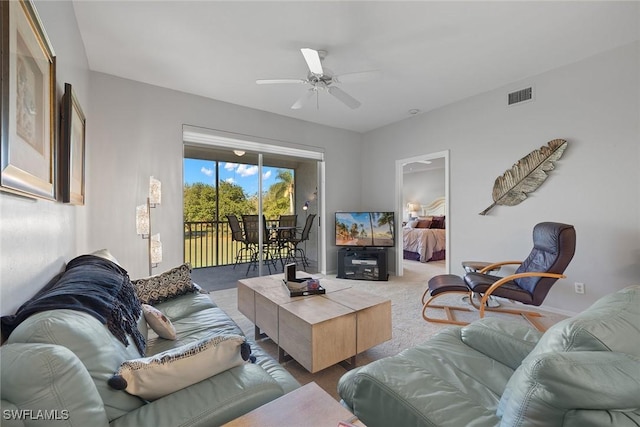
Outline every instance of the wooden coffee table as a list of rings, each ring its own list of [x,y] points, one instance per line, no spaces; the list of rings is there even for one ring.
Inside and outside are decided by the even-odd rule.
[[[290,356],[310,372],[314,373],[340,362],[348,361],[354,366],[356,355],[391,338],[391,302],[387,299],[361,291],[340,280],[325,278],[320,280],[322,286],[327,290],[327,294],[297,297],[290,297],[282,282],[283,274],[238,280],[238,310],[253,322],[256,328],[256,339],[263,333],[269,336],[278,346],[280,362]]]
[[[364,426],[356,417],[321,388],[316,383],[312,382],[262,406],[224,425],[224,427],[283,426],[330,427],[337,427],[340,421],[351,423],[357,426]]]

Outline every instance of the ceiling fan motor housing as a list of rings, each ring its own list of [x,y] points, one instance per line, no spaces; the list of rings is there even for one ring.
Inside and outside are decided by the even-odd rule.
[[[321,75],[317,75],[313,73],[309,73],[307,79],[312,86],[318,86],[325,87],[330,85],[333,81],[332,75],[326,72]],[[325,71],[329,71],[326,68]]]

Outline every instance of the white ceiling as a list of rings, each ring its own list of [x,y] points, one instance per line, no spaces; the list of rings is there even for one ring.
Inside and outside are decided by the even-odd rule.
[[[91,70],[105,73],[325,125],[364,132],[410,117],[409,109],[425,112],[459,100],[503,86],[639,39],[640,2],[577,2],[409,1],[280,1],[72,1]],[[304,47],[327,50],[329,54],[322,65],[338,74],[379,69],[381,75],[373,81],[340,84],[340,88],[363,103],[353,111],[324,91],[319,97],[319,110],[313,101],[300,110],[289,109],[307,88],[303,85],[256,85],[255,79],[288,78],[306,78],[308,68],[300,51]]]

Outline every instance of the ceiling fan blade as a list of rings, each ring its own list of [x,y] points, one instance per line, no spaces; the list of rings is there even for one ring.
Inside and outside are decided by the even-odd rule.
[[[354,109],[358,108],[361,104],[358,100],[349,95],[341,89],[335,86],[329,86],[328,92],[338,99],[350,108]]]
[[[323,70],[319,53],[316,50],[308,48],[302,48],[301,51],[311,73],[318,75],[323,75]]]
[[[365,82],[378,78],[382,73],[378,70],[369,70],[371,71],[355,72],[342,74],[333,76],[333,81],[340,83]]]
[[[291,109],[299,109],[308,102],[311,97],[313,96],[316,91],[313,88],[306,91],[291,107]]]
[[[257,85],[258,84],[290,84],[307,83],[307,80],[301,79],[260,79],[256,80]]]

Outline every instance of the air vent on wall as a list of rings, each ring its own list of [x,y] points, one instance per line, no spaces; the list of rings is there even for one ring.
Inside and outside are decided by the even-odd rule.
[[[508,94],[508,105],[512,105],[523,102],[527,101],[531,101],[533,93],[532,86],[524,89],[513,92]]]

